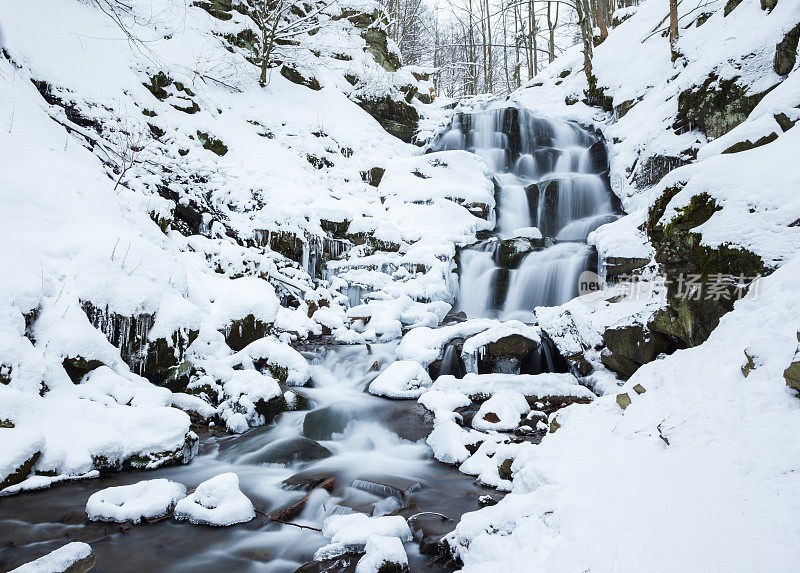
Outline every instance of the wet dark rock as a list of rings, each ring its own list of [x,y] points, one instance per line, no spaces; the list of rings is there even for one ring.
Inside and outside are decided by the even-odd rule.
[[[126,317],[112,312],[107,307],[98,307],[87,301],[83,301],[81,305],[90,323],[104,334],[111,344],[119,348],[121,357],[130,367],[132,371],[146,378],[155,384],[164,385],[175,391],[185,388],[191,368],[185,364],[185,352],[198,335],[198,331],[183,329],[176,330],[169,338],[160,338],[153,341],[149,340],[148,334],[154,322],[154,315],[150,314],[135,315]],[[79,362],[68,366],[78,368],[91,366],[91,364]],[[72,374],[80,373],[77,369]]]
[[[615,281],[622,277],[629,277],[637,272],[642,270],[650,261],[650,259],[638,257],[609,257],[605,259],[606,279],[609,281]]]
[[[20,483],[26,479],[31,472],[33,466],[41,455],[41,451],[36,451],[30,458],[26,460],[12,472],[0,481],[0,490],[4,489],[13,485]]]
[[[442,375],[452,375],[458,378],[462,378],[466,372],[466,368],[461,353],[465,339],[461,337],[455,337],[449,341],[443,346],[441,356],[429,365],[428,370],[431,377],[434,380]]]
[[[479,354],[478,359],[478,373],[500,373],[517,374],[521,372],[522,366],[539,346],[539,342],[518,334],[511,334],[491,343],[487,344]]]
[[[652,186],[659,182],[665,175],[676,168],[690,163],[692,158],[690,154],[677,156],[672,156],[654,155],[646,159],[636,170],[634,176],[634,184],[639,189],[644,189]]]
[[[418,128],[419,115],[416,109],[402,99],[394,99],[388,95],[377,98],[360,97],[355,101],[359,106],[375,118],[382,127],[389,133],[407,143],[411,142]]]
[[[602,140],[599,140],[589,147],[590,167],[593,173],[601,174],[606,172],[610,169],[607,150],[605,144]]]
[[[422,488],[421,484],[416,480],[394,475],[359,475],[351,484],[352,487],[383,497],[396,497],[400,499],[404,499],[410,494]]]
[[[77,355],[76,357],[67,357],[62,362],[62,366],[73,383],[78,383],[83,377],[87,373],[103,365],[103,362],[95,359],[86,359]]]
[[[347,402],[337,402],[311,411],[306,414],[303,424],[303,435],[314,440],[332,440],[334,435],[343,433],[348,424],[353,420],[368,416],[369,412],[355,407]]]
[[[797,55],[798,42],[800,41],[800,22],[793,28],[787,32],[781,42],[777,44],[774,60],[774,68],[777,74],[785,76],[789,74],[795,66]]]
[[[354,573],[357,564],[364,552],[351,551],[338,556],[322,560],[308,562],[300,566],[294,573]]]
[[[800,350],[798,350],[789,366],[786,369],[783,374],[786,385],[796,391],[800,392]],[[800,332],[797,333],[798,342],[800,342]]]
[[[331,485],[329,491],[334,490],[338,483],[338,479],[330,471],[316,470],[307,470],[296,474],[284,480],[280,485],[286,489],[291,490],[295,490],[310,491],[321,486],[322,484],[327,483]],[[333,482],[328,480],[334,480]]]
[[[686,123],[696,126],[708,136],[714,138],[720,137],[747,119],[748,115],[770,90],[755,94],[749,94],[747,86],[738,84],[739,76],[721,81],[715,74],[710,74],[702,85],[694,87],[679,94],[677,120],[679,124]]]
[[[252,464],[265,463],[289,465],[294,463],[315,461],[329,457],[333,455],[331,451],[314,440],[302,437],[296,437],[274,441],[265,447],[242,458],[242,463],[248,463]]]
[[[270,332],[271,324],[256,319],[254,315],[250,314],[241,319],[234,320],[224,331],[226,344],[234,351],[238,351],[243,349],[249,344],[266,336]]]
[[[601,355],[601,360],[606,367],[619,374],[621,378],[627,379],[642,365],[653,361],[662,353],[666,353],[674,350],[674,346],[665,335],[648,331],[644,326],[638,324],[625,327],[606,330],[603,336],[603,343],[606,349]]]
[[[424,555],[437,555],[441,552],[440,539],[454,530],[456,523],[452,519],[444,515],[432,512],[420,512],[408,517],[408,521],[414,540],[418,542],[420,547],[420,552]]]
[[[522,237],[501,240],[494,254],[495,261],[498,266],[509,269],[516,269],[527,255],[532,252],[544,248],[545,242],[544,238],[538,239],[534,239]]]

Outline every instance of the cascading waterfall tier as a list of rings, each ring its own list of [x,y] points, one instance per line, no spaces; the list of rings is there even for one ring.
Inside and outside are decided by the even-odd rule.
[[[460,275],[457,308],[471,317],[499,316],[503,318],[531,319],[534,307],[561,304],[578,295],[578,277],[584,270],[597,268],[594,252],[586,243],[588,235],[599,226],[618,218],[620,210],[608,182],[608,160],[605,145],[600,136],[573,122],[536,116],[528,110],[510,107],[454,115],[450,128],[435,138],[433,147],[438,150],[464,149],[481,156],[494,174],[496,183],[497,223],[494,236],[459,252]]]

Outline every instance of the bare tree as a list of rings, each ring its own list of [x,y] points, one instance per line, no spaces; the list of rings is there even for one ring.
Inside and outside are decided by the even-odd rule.
[[[249,16],[258,28],[254,37],[243,38],[244,44],[252,54],[250,60],[260,68],[259,84],[264,87],[267,82],[267,72],[274,64],[274,55],[280,46],[287,45],[295,37],[318,29],[320,16],[324,10],[338,0],[320,3],[316,8],[307,9],[308,5],[300,0],[238,0],[237,6]]]
[[[151,133],[139,127],[133,127],[126,125],[115,134],[111,139],[113,147],[113,157],[116,162],[115,171],[119,173],[112,191],[116,191],[121,184],[123,179],[132,167],[142,162],[142,157],[145,151],[153,140]]]

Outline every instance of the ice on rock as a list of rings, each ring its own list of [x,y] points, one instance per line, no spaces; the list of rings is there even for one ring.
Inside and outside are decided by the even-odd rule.
[[[255,511],[251,501],[239,490],[239,477],[234,473],[230,472],[218,475],[200,484],[194,492],[176,503],[174,514],[177,520],[187,520],[192,523],[216,526],[227,526],[249,521],[255,517]]]
[[[87,501],[86,512],[90,520],[97,521],[123,522],[128,521],[138,523],[143,520],[150,520],[165,516],[174,508],[177,502],[186,496],[186,486],[182,484],[162,478],[142,481],[129,485],[112,487],[101,490],[91,495]]]
[[[542,234],[540,230],[536,227],[519,227],[521,228],[514,229],[511,236],[516,237],[534,239],[542,239]]]
[[[368,543],[370,537],[379,536],[398,538],[403,541],[410,541],[412,537],[411,531],[404,517],[398,516],[390,516],[370,517],[361,513],[353,513],[341,515],[332,515],[324,520],[322,534],[330,539],[330,543],[316,551],[314,558],[316,560],[323,559],[343,553],[351,546],[362,546]]]
[[[11,573],[66,573],[70,571],[88,571],[94,565],[94,558],[91,546],[82,542],[71,542],[34,561],[25,564],[11,571]]]
[[[398,361],[393,363],[374,379],[369,386],[369,393],[389,398],[408,399],[415,399],[420,397],[432,383],[430,376],[426,370],[416,361]]]
[[[509,431],[515,429],[518,425],[522,416],[530,412],[530,407],[524,396],[520,393],[512,390],[501,390],[481,405],[478,413],[474,416],[472,425],[475,429],[484,431],[489,430]]]
[[[397,565],[407,570],[408,566],[408,559],[402,541],[397,537],[377,535],[373,535],[368,538],[365,548],[365,554],[358,562],[356,566],[356,573],[378,573],[384,565],[390,564]]]

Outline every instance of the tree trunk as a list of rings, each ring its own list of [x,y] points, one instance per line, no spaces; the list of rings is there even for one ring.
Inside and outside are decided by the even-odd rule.
[[[584,50],[584,69],[589,87],[589,93],[592,94],[596,89],[596,79],[593,74],[592,63],[593,48],[592,39],[592,29],[589,14],[589,5],[588,0],[576,0],[576,10],[582,37]]]
[[[678,22],[678,0],[669,0],[669,38],[671,53],[671,58],[673,62],[678,58],[679,54],[677,47],[677,43],[679,35]]]

